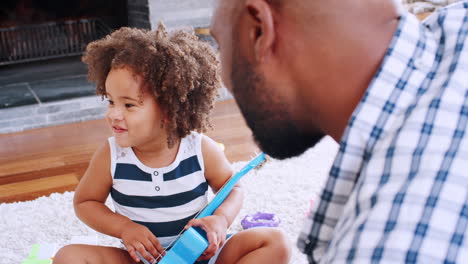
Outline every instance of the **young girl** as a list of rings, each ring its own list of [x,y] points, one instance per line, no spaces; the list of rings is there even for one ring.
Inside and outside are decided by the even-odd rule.
[[[210,245],[198,260],[213,263],[288,263],[290,252],[284,235],[276,229],[257,228],[237,233],[226,240],[226,231],[240,210],[243,197],[241,185],[237,185],[225,201],[212,215],[201,219],[193,220],[198,211],[207,204],[208,186],[217,192],[232,174],[229,163],[217,144],[209,138],[201,134],[209,126],[208,119],[220,82],[218,76],[218,62],[210,46],[197,40],[193,34],[182,31],[168,33],[161,24],[156,33],[136,29],[122,28],[103,39],[92,43],[88,46],[83,61],[89,65],[89,80],[97,83],[97,93],[108,99],[109,104],[106,119],[114,135],[96,151],[85,174],[77,187],[74,199],[74,208],[79,218],[89,226],[102,233],[121,239],[125,248],[82,245],[70,245],[63,248],[56,255],[53,263],[140,263],[142,257],[150,262],[164,254],[164,250],[186,226],[196,226],[205,229]],[[104,205],[109,193],[115,206],[115,213]]]

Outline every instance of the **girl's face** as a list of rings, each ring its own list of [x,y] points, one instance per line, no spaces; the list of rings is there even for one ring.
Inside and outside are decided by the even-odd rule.
[[[161,127],[164,117],[163,113],[155,99],[147,88],[142,89],[143,81],[141,77],[135,74],[127,68],[111,69],[105,83],[107,98],[109,102],[106,115],[106,119],[112,130],[114,136],[118,145],[122,147],[148,147],[151,145],[159,144],[167,142],[167,134],[164,128]]]

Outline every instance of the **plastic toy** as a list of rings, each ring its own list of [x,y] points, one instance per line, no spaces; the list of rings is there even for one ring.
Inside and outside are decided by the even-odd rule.
[[[23,261],[22,264],[52,264],[53,260],[53,257],[57,251],[57,245],[55,244],[33,244],[30,251],[28,258]]]
[[[189,228],[181,233],[178,238],[166,253],[166,255],[159,260],[158,264],[193,264],[206,249],[209,244],[204,231],[199,228]],[[222,203],[227,197],[239,180],[252,169],[258,166],[265,161],[265,154],[261,153],[237,173],[233,175],[229,181],[222,187],[210,203],[195,217],[196,219],[205,217],[213,214],[213,213]]]
[[[266,213],[258,212],[255,214],[246,215],[241,222],[242,228],[247,229],[257,227],[275,227],[279,226],[280,222],[280,220],[275,214],[271,213]]]

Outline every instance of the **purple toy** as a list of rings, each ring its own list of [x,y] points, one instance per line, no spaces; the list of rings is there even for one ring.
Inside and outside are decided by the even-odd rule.
[[[276,227],[280,224],[280,220],[275,214],[271,213],[265,213],[257,212],[256,214],[246,215],[242,221],[241,222],[243,229],[247,229],[255,227]]]

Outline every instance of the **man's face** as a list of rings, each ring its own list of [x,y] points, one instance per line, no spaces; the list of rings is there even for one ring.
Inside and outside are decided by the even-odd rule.
[[[283,159],[299,155],[314,145],[325,135],[317,130],[304,132],[298,127],[305,127],[299,118],[293,117],[291,104],[295,101],[287,101],[281,94],[292,87],[283,87],[270,80],[269,72],[261,72],[258,65],[253,65],[244,54],[249,54],[244,49],[251,49],[240,40],[246,37],[241,34],[248,31],[233,27],[235,21],[229,21],[233,16],[227,12],[234,12],[233,3],[238,1],[227,1],[221,0],[217,8],[212,25],[212,32],[219,44],[222,69],[222,77],[225,84],[234,96],[239,107],[248,125],[253,132],[255,141],[265,153],[275,158]]]

